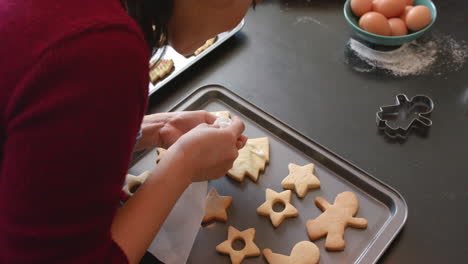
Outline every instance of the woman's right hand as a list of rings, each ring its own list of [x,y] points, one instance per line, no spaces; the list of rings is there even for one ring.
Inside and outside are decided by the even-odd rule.
[[[239,118],[234,117],[231,124],[228,127],[222,128],[207,124],[201,124],[180,137],[168,150],[166,157],[170,155],[174,157],[174,162],[181,163],[180,166],[186,167],[188,180],[191,182],[210,180],[219,178],[225,175],[228,170],[231,169],[234,161],[238,155],[238,150],[243,147],[247,139],[242,134],[245,128],[243,123]],[[162,159],[165,160],[172,160],[170,159]]]

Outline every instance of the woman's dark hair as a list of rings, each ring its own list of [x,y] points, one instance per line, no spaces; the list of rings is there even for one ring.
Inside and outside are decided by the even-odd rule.
[[[128,13],[139,25],[150,49],[153,54],[155,53],[157,49],[167,44],[168,39],[167,36],[167,30],[173,7],[173,0],[120,0],[122,5],[126,9]],[[256,0],[252,0],[252,5],[255,10]]]
[[[167,44],[167,30],[173,7],[173,0],[121,0],[122,4],[132,18],[137,22],[141,29],[148,45],[153,54],[158,48],[159,48]]]

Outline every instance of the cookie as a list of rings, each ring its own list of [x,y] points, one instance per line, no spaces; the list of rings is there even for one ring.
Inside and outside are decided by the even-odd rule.
[[[359,208],[359,204],[357,196],[352,192],[349,191],[338,194],[333,205],[329,204],[328,201],[321,197],[316,198],[315,203],[318,208],[324,212],[315,219],[307,221],[306,225],[308,234],[311,240],[316,240],[322,237],[326,236],[325,246],[327,250],[339,251],[345,248],[344,234],[346,227],[362,228],[366,228],[368,223],[366,219],[362,218],[354,218]]]
[[[253,241],[255,237],[255,228],[250,228],[243,231],[242,232],[231,226],[229,226],[228,231],[228,239],[217,246],[216,245],[216,250],[220,253],[230,255],[231,262],[234,264],[239,264],[247,257],[254,257],[260,255],[260,250]],[[245,244],[244,248],[240,250],[233,249],[232,245],[235,240],[243,240]]]
[[[278,193],[271,189],[266,188],[266,200],[261,206],[257,208],[257,214],[264,216],[269,216],[272,223],[274,227],[278,227],[282,222],[285,219],[289,217],[294,217],[298,216],[298,212],[296,208],[290,203],[291,199],[291,191],[287,190],[280,193]],[[272,209],[275,203],[281,203],[284,205],[284,209],[280,212],[276,212]]]
[[[164,78],[169,74],[171,73],[174,68],[174,61],[171,59],[161,59],[157,61],[150,64],[150,74],[149,72],[151,82],[154,84],[158,81]]]
[[[291,252],[290,256],[283,255],[274,253],[269,249],[264,249],[263,254],[269,264],[315,264],[319,263],[320,256],[320,252],[318,247],[313,243],[309,241],[303,241],[296,244],[293,248]]]
[[[286,178],[285,177],[281,183],[284,189],[288,189],[295,190],[296,194],[301,198],[305,197],[309,189],[320,188],[320,182],[318,178],[313,174],[314,169],[314,165],[311,163],[304,166],[300,166],[292,163],[288,164],[289,174]]]
[[[156,163],[159,163],[164,156],[166,151],[167,151],[166,149],[162,148],[157,148],[156,150],[158,155],[156,159]]]
[[[269,161],[269,140],[267,136],[262,138],[248,139],[244,147],[241,150],[240,148],[238,158],[234,162],[233,167],[228,171],[227,175],[233,179],[240,182],[244,179],[246,175],[251,178],[255,183],[258,179],[260,171],[264,171],[266,165]]]
[[[217,191],[213,187],[208,194],[206,199],[205,214],[204,218],[202,219],[202,223],[207,223],[216,220],[224,222],[227,221],[228,218],[226,210],[231,205],[232,201],[232,197],[228,196],[220,196]]]
[[[217,117],[225,117],[230,118],[230,112],[228,111],[218,111],[214,112],[210,112],[210,114],[212,114],[216,116]]]
[[[132,196],[135,192],[136,190],[134,189],[140,186],[140,185],[144,183],[147,178],[150,174],[150,172],[148,171],[146,171],[141,174],[137,176],[129,174],[127,174],[124,185],[123,190],[127,195]]]
[[[216,42],[217,38],[217,36],[214,36],[216,37],[210,39],[205,42],[205,44],[200,47],[194,52],[194,56],[197,56],[207,49]]]

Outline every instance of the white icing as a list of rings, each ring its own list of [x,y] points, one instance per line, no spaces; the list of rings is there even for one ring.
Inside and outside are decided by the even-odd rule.
[[[261,157],[265,157],[265,153],[262,151],[257,149],[255,145],[253,143],[249,142],[245,143],[249,146],[250,146],[249,150],[253,153]]]
[[[230,124],[231,126],[231,122],[232,122],[230,118],[224,116],[220,116],[215,120],[214,124],[215,126],[219,126],[220,128],[224,128],[229,126]]]

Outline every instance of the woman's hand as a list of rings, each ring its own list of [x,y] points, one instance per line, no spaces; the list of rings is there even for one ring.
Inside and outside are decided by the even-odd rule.
[[[187,181],[191,182],[202,181],[220,178],[232,167],[234,161],[238,155],[238,150],[244,146],[247,138],[241,135],[245,128],[243,123],[239,118],[234,117],[230,126],[221,128],[206,124],[201,124],[180,137],[180,139],[170,148],[161,162],[176,162],[187,169]]]
[[[200,124],[206,123],[207,124],[212,124],[216,119],[217,117],[205,111],[187,111],[183,112],[159,113],[145,116],[142,123],[142,136],[135,148],[136,151],[148,148],[161,147],[168,148],[183,135]]]

